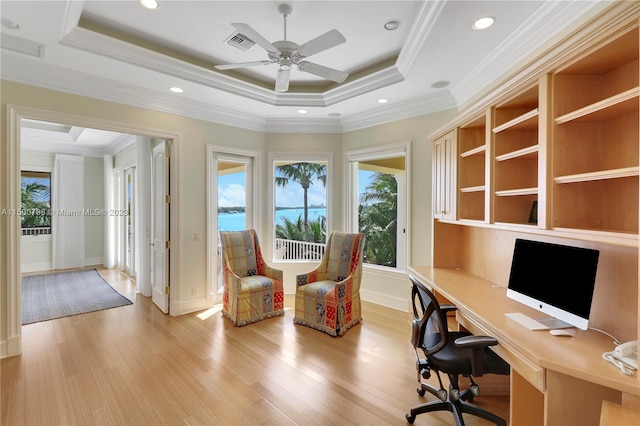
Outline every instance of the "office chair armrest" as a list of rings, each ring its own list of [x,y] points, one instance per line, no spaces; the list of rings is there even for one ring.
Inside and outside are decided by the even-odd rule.
[[[458,307],[452,304],[442,304],[441,306],[440,304],[440,309],[445,315],[450,312],[456,311]]]
[[[469,348],[474,349],[497,345],[498,343],[497,339],[489,336],[481,336],[471,335],[469,336],[461,337],[455,340],[454,344],[458,347]]]
[[[489,336],[479,336],[471,335],[456,339],[454,342],[455,346],[459,347],[472,349],[471,363],[472,375],[475,377],[479,377],[483,375],[485,371],[484,361],[485,357],[485,349],[490,346],[494,346],[498,344],[497,339]]]

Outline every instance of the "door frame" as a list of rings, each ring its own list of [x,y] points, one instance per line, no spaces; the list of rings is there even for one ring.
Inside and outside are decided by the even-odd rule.
[[[217,229],[217,201],[218,197],[217,184],[217,157],[226,155],[240,157],[250,158],[253,164],[252,179],[251,185],[253,186],[251,200],[253,204],[252,212],[253,216],[251,221],[254,225],[259,236],[261,235],[259,230],[260,225],[257,206],[260,206],[260,195],[259,180],[261,164],[261,155],[259,151],[231,147],[212,144],[207,144],[206,176],[207,192],[207,260],[207,309],[216,304],[222,303],[222,297],[217,295],[218,246]]]
[[[172,197],[170,232],[170,240],[181,241],[179,222],[180,215],[178,198],[179,160],[179,135],[161,130],[124,123],[40,109],[8,104],[6,117],[8,141],[5,150],[8,160],[7,169],[2,171],[6,194],[6,208],[10,211],[18,211],[20,207],[20,166],[21,148],[20,131],[22,119],[31,119],[85,127],[163,139],[172,140],[172,154],[170,160],[171,173],[170,182]],[[2,254],[0,260],[6,259],[6,268],[0,269],[0,281],[7,283],[6,294],[7,307],[6,318],[6,340],[0,348],[0,358],[18,355],[22,352],[21,287],[20,242],[20,219],[18,215],[8,216],[6,223],[6,235],[0,235],[7,243],[0,248],[6,248],[6,252]],[[180,309],[179,250],[175,250],[169,260],[170,280],[174,294],[169,315],[176,316],[181,314]]]

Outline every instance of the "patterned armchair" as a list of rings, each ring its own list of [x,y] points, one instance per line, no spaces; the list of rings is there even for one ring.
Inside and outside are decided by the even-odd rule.
[[[220,231],[224,282],[223,307],[222,313],[236,326],[241,326],[275,316],[284,315],[283,271],[268,266],[263,259],[257,236],[254,229],[239,231]]]
[[[320,330],[333,336],[342,335],[350,328],[362,321],[361,314],[361,304],[359,291],[362,272],[362,258],[365,238],[364,234],[352,234],[333,232],[329,237],[324,255],[319,266],[309,273],[297,276],[296,283],[295,308],[294,322]]]

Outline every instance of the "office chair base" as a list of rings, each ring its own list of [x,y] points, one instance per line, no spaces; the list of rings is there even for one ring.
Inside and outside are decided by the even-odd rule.
[[[422,404],[412,408],[409,413],[405,416],[408,423],[413,424],[417,415],[429,412],[444,411],[448,411],[452,413],[456,421],[456,426],[464,426],[463,414],[468,414],[479,417],[494,423],[498,426],[508,426],[505,420],[477,406],[471,404],[462,400],[454,401],[449,399],[446,401],[434,401]]]

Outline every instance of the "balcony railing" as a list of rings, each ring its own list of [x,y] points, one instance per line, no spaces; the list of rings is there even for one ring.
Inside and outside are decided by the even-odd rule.
[[[50,235],[51,233],[51,227],[30,227],[28,228],[22,228],[21,231],[21,235],[25,236],[26,235]]]
[[[308,242],[282,239],[275,239],[275,260],[304,260],[306,261],[311,260],[318,261],[322,259],[325,251],[326,244]]]

